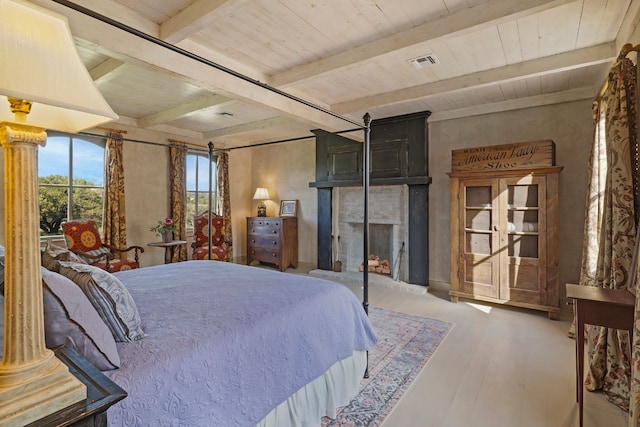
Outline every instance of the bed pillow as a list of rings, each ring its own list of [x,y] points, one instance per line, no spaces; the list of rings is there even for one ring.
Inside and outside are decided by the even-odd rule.
[[[46,346],[52,349],[62,345],[72,348],[98,369],[103,371],[115,369],[120,366],[120,360],[115,341],[110,331],[88,299],[77,285],[64,276],[41,267],[43,283],[43,295],[45,338]]]
[[[53,272],[59,272],[59,261],[67,261],[87,264],[84,260],[76,254],[72,252],[68,249],[54,244],[50,241],[48,241],[44,249],[41,253],[41,262],[44,267]]]
[[[70,262],[60,261],[60,273],[73,281],[82,290],[110,330],[116,341],[123,342],[129,342],[143,338],[144,334],[141,327],[141,320],[135,302],[126,288],[114,275],[91,265]]]

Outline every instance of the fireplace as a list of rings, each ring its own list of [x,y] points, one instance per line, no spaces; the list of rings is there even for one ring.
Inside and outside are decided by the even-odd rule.
[[[371,187],[369,194],[369,255],[376,255],[381,260],[388,260],[390,264],[392,277],[404,281],[408,281],[408,257],[406,246],[408,239],[408,188],[405,184],[401,186],[381,186]],[[332,221],[334,225],[333,233],[334,239],[334,245],[338,245],[336,253],[342,264],[342,269],[346,271],[357,271],[364,261],[363,244],[363,193],[361,187],[335,187],[333,191],[332,199],[334,204]]]
[[[411,284],[428,285],[428,188],[432,180],[428,175],[428,123],[429,111],[406,115],[376,120],[371,123],[368,223],[369,221],[369,252],[367,256],[376,255],[382,259],[388,257],[392,276]],[[333,269],[335,256],[342,262],[342,270],[356,271],[365,258],[363,251],[363,144],[335,134],[315,129],[316,141],[316,181],[308,184],[317,189],[318,235],[318,269],[329,270]]]

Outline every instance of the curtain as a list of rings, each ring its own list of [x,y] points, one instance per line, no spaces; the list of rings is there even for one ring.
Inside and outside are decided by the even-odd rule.
[[[124,172],[122,151],[123,143],[123,139],[121,134],[117,132],[111,132],[107,135],[106,150],[105,196],[103,212],[103,225],[104,243],[123,248],[127,246],[126,229],[125,200]],[[117,252],[115,256],[126,259],[126,252]]]
[[[216,178],[217,186],[217,203],[219,214],[224,217],[224,233],[225,239],[232,241],[232,229],[231,214],[230,193],[229,170],[229,157],[227,152],[219,152],[217,156],[217,161],[216,170],[217,174]],[[230,254],[230,258],[232,258],[232,254]]]
[[[589,163],[590,169],[585,221],[583,252],[580,281],[580,285],[595,286],[617,289],[626,289],[630,284],[635,245],[636,227],[634,208],[634,178],[631,147],[635,145],[635,66],[628,58],[620,58],[609,74],[607,90],[601,99],[594,104],[594,142]],[[588,390],[602,389],[608,400],[624,409],[629,408],[631,365],[631,357],[628,332],[600,327],[590,326],[587,335],[587,372],[585,383]]]
[[[183,144],[175,144],[170,146],[170,202],[171,204],[170,213],[176,227],[174,234],[175,240],[186,240],[186,165],[187,147]],[[187,250],[186,245],[178,245],[173,252],[172,262],[184,261],[187,260]]]

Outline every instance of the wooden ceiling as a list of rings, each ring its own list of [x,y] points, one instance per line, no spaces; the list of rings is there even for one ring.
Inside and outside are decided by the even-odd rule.
[[[354,128],[367,111],[374,119],[427,110],[432,111],[431,121],[436,121],[595,97],[623,43],[640,41],[630,39],[640,18],[640,0],[192,0],[76,0],[72,3],[150,36],[150,41],[74,9],[65,0],[30,0],[67,16],[82,58],[101,92],[120,117],[121,123],[204,141],[213,141],[217,147],[235,147],[309,135],[312,128],[336,131]],[[409,61],[417,57],[426,67],[415,69]],[[290,94],[313,105],[297,102],[283,94]]]

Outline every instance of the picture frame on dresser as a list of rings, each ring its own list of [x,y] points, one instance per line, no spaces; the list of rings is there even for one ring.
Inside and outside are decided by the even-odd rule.
[[[297,205],[298,201],[296,200],[281,200],[280,207],[279,216],[282,217],[295,217],[297,212]]]

